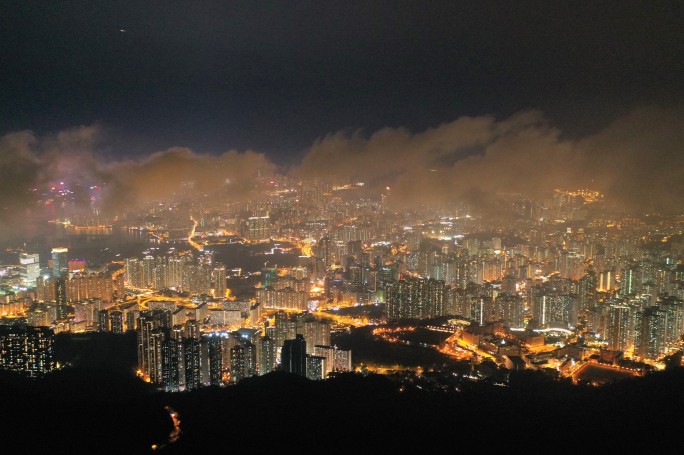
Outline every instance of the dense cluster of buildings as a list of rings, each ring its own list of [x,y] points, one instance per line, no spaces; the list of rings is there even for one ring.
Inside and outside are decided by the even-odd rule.
[[[329,307],[384,304],[386,321],[454,316],[470,322],[473,327],[499,326],[514,332],[557,329],[572,335],[573,342],[618,351],[638,360],[653,361],[679,347],[684,326],[684,244],[681,218],[612,216],[599,193],[587,190],[558,190],[546,199],[532,199],[513,193],[496,194],[481,214],[462,204],[426,205],[398,211],[388,208],[389,187],[378,195],[369,193],[362,182],[335,184],[314,178],[295,180],[286,176],[257,176],[253,180],[253,197],[237,202],[230,200],[232,182],[217,190],[218,198],[197,193],[192,184],[177,200],[155,201],[122,214],[122,227],[152,236],[157,244],[174,244],[172,251],[124,258],[123,268],[91,270],[84,261],[69,261],[67,248],[53,248],[47,269],[41,267],[39,255],[24,253],[0,284],[0,316],[23,316],[31,326],[50,326],[56,331],[104,330],[118,332],[136,329],[146,344],[140,350],[142,375],[170,390],[261,374],[278,365],[318,378],[318,373],[341,369],[336,349],[325,351],[331,340],[308,333],[320,322],[294,322],[277,311],[282,310],[310,317],[307,312]],[[208,245],[237,242],[253,247],[270,241],[290,244],[300,255],[293,266],[236,272],[245,284],[235,300],[226,283],[236,274],[215,260]],[[275,324],[264,327],[262,321],[276,318]],[[236,335],[238,328],[257,332]]]
[[[263,330],[243,328],[233,331],[201,332],[198,320],[190,319],[182,324],[173,324],[172,313],[164,308],[140,312],[137,321],[139,374],[147,380],[168,391],[190,390],[207,385],[222,385],[230,382],[234,383],[248,377],[266,374],[278,368],[313,380],[324,379],[333,371],[351,371],[351,352],[336,348],[330,344],[330,323],[318,320],[307,312],[293,316],[281,311],[275,314],[271,323],[267,322]]]
[[[57,368],[54,356],[54,331],[47,327],[33,327],[20,324],[15,325],[0,325],[0,369],[16,372],[34,378],[41,377]]]
[[[165,256],[160,255],[156,256],[148,255],[142,258],[127,258],[125,262],[125,275],[126,285],[132,288],[158,290],[169,288],[176,288],[191,294],[205,294],[220,297],[225,296],[226,286],[226,270],[224,266],[215,265],[211,253],[204,253],[196,257],[190,254],[169,255]]]

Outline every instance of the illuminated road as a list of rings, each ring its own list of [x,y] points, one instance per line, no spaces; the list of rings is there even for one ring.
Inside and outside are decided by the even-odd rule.
[[[321,319],[327,319],[332,321],[337,324],[341,325],[357,327],[362,327],[368,325],[368,319],[356,319],[346,316],[337,315],[321,311],[312,311],[311,314]],[[295,313],[299,314],[304,313],[300,310],[292,309],[281,309],[269,308],[263,310],[263,317],[270,317],[280,311],[288,313]]]
[[[642,376],[641,370],[622,367],[614,365],[599,363],[593,360],[590,360],[578,368],[572,375],[572,379],[575,384],[580,380],[581,375],[587,370],[591,368],[606,370],[623,375],[636,376]]]
[[[199,251],[203,251],[203,246],[193,240],[194,235],[195,237],[196,228],[198,224],[198,222],[191,217],[191,221],[192,219],[193,225],[189,234],[188,238],[188,242],[191,246]]]
[[[134,301],[138,306],[140,310],[147,310],[149,302],[174,302],[179,306],[187,308],[197,308],[197,305],[193,303],[191,299],[186,297],[171,297],[149,293],[142,293],[134,296],[134,297],[116,305],[117,306],[129,304]]]
[[[469,350],[456,345],[453,343],[445,342],[437,349],[442,353],[454,358],[458,360],[470,360],[473,356],[473,352]]]
[[[112,279],[116,279],[119,276],[125,273],[125,268],[121,268],[115,271],[112,275]]]
[[[452,345],[454,350],[460,349],[464,350],[469,351],[474,354],[496,361],[496,357],[489,353],[480,349],[476,346],[471,345],[467,343],[462,339],[455,333],[446,340],[445,341],[445,345]]]

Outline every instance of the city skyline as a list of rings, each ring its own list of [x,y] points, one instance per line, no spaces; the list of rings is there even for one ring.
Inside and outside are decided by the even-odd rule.
[[[0,424],[28,452],[41,450],[159,452],[274,450],[283,453],[328,450],[387,452],[393,444],[429,452],[451,448],[498,450],[582,449],[595,436],[594,451],[636,441],[653,450],[678,433],[684,363],[684,30],[682,2],[495,1],[237,2],[29,0],[8,6],[0,19],[0,93],[0,316],[0,400],[8,406]]]

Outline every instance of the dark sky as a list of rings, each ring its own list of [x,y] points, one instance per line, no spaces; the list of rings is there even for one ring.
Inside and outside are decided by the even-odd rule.
[[[362,129],[369,133],[386,126],[403,126],[414,132],[465,116],[489,114],[502,118],[524,109],[539,109],[568,136],[592,134],[629,110],[646,105],[669,107],[684,100],[684,3],[657,1],[630,2],[562,1],[398,1],[283,2],[219,1],[83,1],[25,0],[4,4],[0,19],[0,135],[27,128],[41,135],[80,125],[98,124],[112,132],[108,153],[117,158],[138,156],[173,146],[187,146],[199,152],[219,153],[233,148],[259,150],[281,164],[299,159],[315,139],[340,130]]]

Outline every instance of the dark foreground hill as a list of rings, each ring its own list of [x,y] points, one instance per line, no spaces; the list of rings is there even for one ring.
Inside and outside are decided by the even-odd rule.
[[[522,450],[530,453],[611,450],[626,449],[628,454],[640,448],[654,450],[661,449],[678,440],[684,417],[684,372],[678,370],[596,389],[547,381],[534,374],[519,378],[509,387],[477,383],[449,393],[426,392],[405,387],[403,393],[396,384],[381,376],[344,375],[324,382],[311,382],[281,373],[276,373],[246,381],[227,389],[206,389],[194,393],[169,395],[167,400],[182,413],[183,436],[164,450],[174,453],[248,451],[260,449],[285,453],[440,453],[445,447],[449,453],[476,451],[489,454],[493,451]]]
[[[160,453],[245,453],[266,451],[276,453],[427,453],[486,453],[523,450],[528,453],[622,451],[626,453],[661,451],[679,440],[684,417],[684,371],[677,369],[598,388],[582,387],[550,381],[531,373],[513,379],[510,387],[471,382],[449,392],[427,392],[416,387],[403,387],[384,376],[345,374],[331,380],[314,382],[284,373],[274,373],[225,388],[208,388],[188,393],[156,393],[132,375],[121,371],[80,367],[61,371],[34,383],[8,374],[0,374],[0,445],[19,448],[14,453],[152,453],[151,445],[158,444]],[[179,412],[182,432],[176,443],[166,444],[173,426],[166,405]]]

